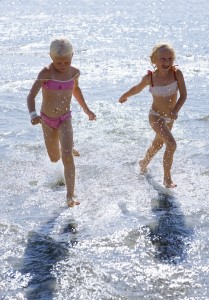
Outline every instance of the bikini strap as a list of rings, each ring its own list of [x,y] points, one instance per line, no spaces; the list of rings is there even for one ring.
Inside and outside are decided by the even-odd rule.
[[[152,71],[150,70],[148,70],[147,73],[148,74],[152,77],[150,78],[151,80],[151,85],[153,88],[154,84],[153,86],[153,80]]]
[[[178,80],[176,74],[176,69],[177,71],[176,66],[177,66],[179,65],[175,65],[171,68],[173,68],[174,74],[174,78],[178,83]]]
[[[174,70],[174,77],[177,82],[178,82],[176,74],[176,70]]]
[[[74,75],[72,79],[75,79],[79,77],[80,75],[80,71],[78,72]]]

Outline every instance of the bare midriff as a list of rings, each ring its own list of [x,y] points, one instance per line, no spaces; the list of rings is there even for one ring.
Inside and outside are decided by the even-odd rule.
[[[64,114],[65,114],[70,111],[70,106],[72,95],[72,90],[60,91],[61,90],[58,91],[42,89],[42,94],[43,100],[42,102],[41,111],[49,117],[55,118]]]

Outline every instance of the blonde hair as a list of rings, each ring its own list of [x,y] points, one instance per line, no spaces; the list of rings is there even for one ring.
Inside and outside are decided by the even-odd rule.
[[[60,38],[53,39],[50,45],[50,54],[52,57],[59,56],[65,56],[72,55],[73,53],[73,49],[72,45],[69,40],[65,37],[60,37]]]
[[[155,64],[155,58],[158,51],[158,50],[165,49],[170,50],[173,54],[174,61],[176,57],[175,51],[172,45],[168,43],[159,43],[154,46],[150,55],[150,60],[152,65]]]

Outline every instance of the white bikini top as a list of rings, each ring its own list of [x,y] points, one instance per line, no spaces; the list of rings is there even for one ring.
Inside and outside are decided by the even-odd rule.
[[[168,85],[164,86],[154,86],[153,84],[152,71],[148,71],[148,75],[149,73],[151,76],[151,84],[149,90],[150,93],[154,96],[159,96],[163,97],[170,96],[174,94],[178,91],[178,82],[176,76],[175,69],[174,71],[174,75],[175,81],[172,83]]]
[[[170,96],[174,94],[178,91],[178,83],[179,82],[175,81],[174,82],[168,85],[164,86],[150,86],[149,91],[153,96]]]

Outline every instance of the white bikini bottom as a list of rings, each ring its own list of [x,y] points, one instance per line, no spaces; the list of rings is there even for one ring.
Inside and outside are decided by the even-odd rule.
[[[150,109],[149,114],[156,116],[163,120],[167,123],[171,122],[173,120],[171,118],[162,116],[158,113],[156,112],[152,109]]]

